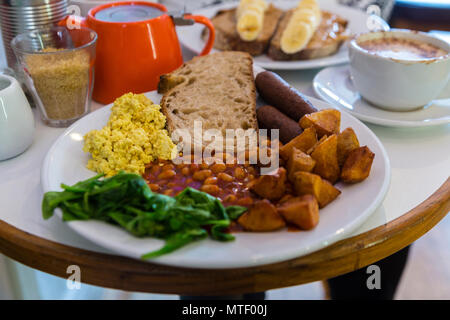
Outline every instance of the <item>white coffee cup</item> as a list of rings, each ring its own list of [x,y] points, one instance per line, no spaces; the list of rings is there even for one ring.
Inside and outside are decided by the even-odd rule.
[[[369,51],[359,46],[358,43],[369,40],[392,37],[396,38],[413,40],[428,43],[450,53],[450,45],[446,42],[425,33],[407,30],[393,30],[360,34],[349,43],[350,69],[354,85],[362,97],[374,105],[385,109],[397,111],[408,111],[425,106],[439,95],[450,79],[450,54],[442,56],[420,60],[412,60],[386,57]]]
[[[33,140],[35,127],[34,117],[27,99],[20,85],[16,79],[8,75],[0,74],[0,160],[4,160],[15,156],[25,151],[31,144]]]

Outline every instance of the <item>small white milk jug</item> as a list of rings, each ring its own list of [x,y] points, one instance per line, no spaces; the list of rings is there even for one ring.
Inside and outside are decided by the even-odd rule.
[[[0,161],[11,158],[25,151],[32,143],[34,135],[35,126],[33,113],[26,97],[20,85],[16,79],[10,76],[4,74],[0,74]]]

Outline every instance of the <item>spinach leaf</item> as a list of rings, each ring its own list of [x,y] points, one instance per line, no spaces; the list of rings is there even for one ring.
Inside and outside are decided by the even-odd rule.
[[[54,209],[64,202],[64,201],[76,199],[80,198],[83,195],[77,194],[69,191],[65,191],[63,192],[47,192],[44,196],[44,198],[42,204],[42,208],[43,218],[46,219],[52,217]]]
[[[177,249],[191,242],[202,239],[206,238],[207,234],[206,230],[199,228],[196,229],[186,230],[182,232],[175,233],[166,239],[165,244],[162,248],[152,252],[145,254],[140,257],[143,259],[149,259],[153,258],[172,252]]]
[[[246,207],[238,206],[228,206],[226,209],[226,211],[228,215],[231,220],[235,220],[241,216],[247,209]]]
[[[234,236],[230,234],[225,232],[226,230],[230,225],[230,220],[218,220],[214,221],[210,221],[207,223],[211,225],[211,235],[213,239],[221,241],[231,241],[235,239],[235,237]]]
[[[44,196],[42,203],[42,211],[44,219],[50,218],[57,207],[61,208],[64,221],[95,219],[118,225],[137,237],[155,237],[165,240],[165,245],[160,249],[141,256],[145,259],[153,258],[173,251],[191,242],[206,238],[209,233],[212,239],[220,241],[230,241],[235,239],[227,230],[231,221],[237,218],[248,209],[238,206],[232,206],[225,208],[218,199],[204,192],[188,187],[174,197],[153,193],[142,176],[130,173],[120,172],[113,177],[105,178],[101,174],[70,186],[62,184],[63,192],[47,192]]]

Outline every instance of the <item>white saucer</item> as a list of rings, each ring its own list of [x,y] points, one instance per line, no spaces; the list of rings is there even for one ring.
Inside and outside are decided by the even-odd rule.
[[[420,127],[440,125],[450,123],[450,82],[446,87],[439,98],[431,102],[427,107],[413,111],[405,112],[395,112],[385,110],[375,107],[361,97],[354,86],[351,78],[349,66],[329,67],[319,72],[315,77],[313,83],[313,87],[315,92],[319,97],[343,110],[344,110],[363,121],[380,125],[392,127]]]

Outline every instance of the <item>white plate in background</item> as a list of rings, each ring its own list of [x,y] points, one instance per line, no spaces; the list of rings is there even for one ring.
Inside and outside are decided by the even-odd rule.
[[[254,57],[254,63],[266,69],[283,70],[292,70],[316,68],[329,66],[348,62],[348,52],[346,43],[345,42],[336,53],[330,56],[326,57],[308,60],[286,61],[274,61],[265,54]],[[319,4],[321,9],[335,13],[343,17],[349,21],[348,28],[351,33],[359,33],[368,31],[367,26],[367,15],[362,11],[339,4],[332,0],[319,0]],[[201,52],[205,44],[201,36],[204,26],[199,24],[185,27],[177,27],[177,32],[181,43],[186,47],[197,54]],[[233,3],[228,3],[211,6],[194,11],[193,14],[198,15],[202,15],[211,18],[220,10],[229,9],[237,6],[238,2]],[[298,4],[298,1],[271,1],[273,5],[281,9],[286,10],[293,8]],[[212,52],[219,51],[213,48]]]

